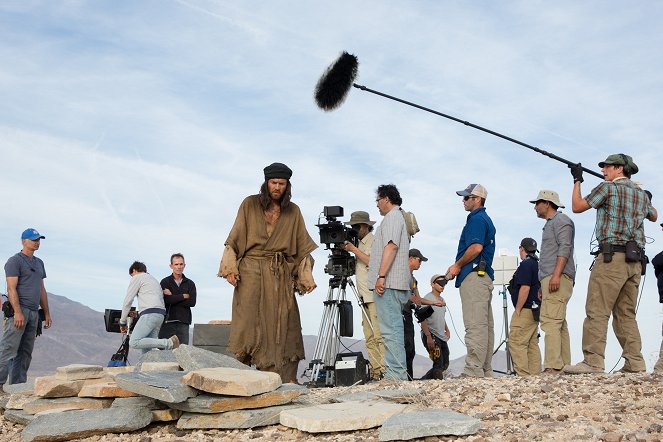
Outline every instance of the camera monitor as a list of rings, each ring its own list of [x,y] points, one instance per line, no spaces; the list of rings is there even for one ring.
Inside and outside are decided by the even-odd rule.
[[[119,323],[121,316],[122,311],[120,310],[109,309],[105,309],[104,317],[105,327],[107,332],[120,333],[120,327]],[[131,307],[131,311],[136,311],[135,307]]]

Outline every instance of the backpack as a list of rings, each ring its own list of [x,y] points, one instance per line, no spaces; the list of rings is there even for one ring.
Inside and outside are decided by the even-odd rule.
[[[405,222],[407,232],[411,239],[416,233],[420,231],[415,215],[411,212],[406,211],[400,208],[400,210]]]

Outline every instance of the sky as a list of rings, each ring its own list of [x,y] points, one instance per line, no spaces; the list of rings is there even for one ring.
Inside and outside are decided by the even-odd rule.
[[[567,311],[574,363],[582,359],[581,340],[595,211],[570,214],[572,178],[566,165],[517,145],[444,118],[353,88],[341,108],[326,113],[315,106],[312,90],[323,71],[344,50],[359,58],[359,84],[486,127],[593,169],[611,153],[629,153],[641,169],[634,178],[653,193],[654,207],[659,199],[659,157],[663,115],[661,2],[427,1],[289,2],[185,0],[116,1],[13,1],[0,3],[0,197],[0,255],[7,258],[20,250],[20,232],[32,226],[46,236],[38,253],[47,268],[46,289],[99,310],[120,307],[129,281],[128,266],[141,259],[158,279],[169,274],[169,255],[180,251],[187,259],[185,274],[196,282],[199,291],[193,322],[231,318],[232,286],[216,276],[223,246],[242,198],[259,190],[265,165],[280,161],[293,168],[293,200],[301,207],[310,235],[318,241],[317,223],[324,206],[343,205],[347,220],[353,210],[366,210],[379,222],[374,193],[379,184],[397,184],[406,210],[414,212],[421,229],[411,243],[429,259],[416,274],[424,290],[431,275],[444,272],[452,264],[466,213],[455,191],[477,182],[488,188],[487,210],[497,229],[496,246],[501,255],[516,255],[520,239],[529,235],[539,241],[543,224],[529,203],[541,189],[557,190],[576,226],[577,283]],[[638,317],[648,369],[654,367],[661,339],[662,312],[652,267],[642,286]],[[329,252],[322,247],[314,252],[317,290],[299,299],[304,334],[317,334],[329,280],[322,270]],[[450,345],[452,359],[465,354],[459,292],[451,286],[444,293],[455,330]],[[663,249],[663,233],[658,223],[645,223],[650,258]],[[497,344],[503,336],[503,286],[495,287],[493,298]],[[621,350],[609,327],[606,370],[618,362]],[[583,196],[601,181],[586,174]],[[355,337],[361,337],[359,309],[355,308]],[[417,335],[418,352],[425,354]]]

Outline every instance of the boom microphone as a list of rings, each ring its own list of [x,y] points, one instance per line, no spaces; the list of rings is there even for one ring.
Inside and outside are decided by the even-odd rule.
[[[325,111],[330,111],[336,109],[344,102],[351,87],[375,94],[437,115],[490,134],[514,143],[561,162],[570,167],[580,165],[580,163],[575,163],[536,147],[500,133],[434,110],[354,83],[356,77],[358,73],[358,60],[356,56],[344,51],[335,62],[330,65],[320,78],[315,88],[315,100],[318,106]],[[583,171],[599,178],[604,179],[603,175],[594,171],[581,166]]]

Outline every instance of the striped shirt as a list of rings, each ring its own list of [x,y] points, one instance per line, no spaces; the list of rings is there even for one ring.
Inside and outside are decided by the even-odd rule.
[[[623,245],[630,240],[635,240],[642,249],[645,245],[644,228],[644,219],[653,215],[653,208],[645,192],[631,180],[626,178],[622,178],[611,181],[604,181],[594,188],[585,199],[589,205],[597,210],[596,237],[599,243],[607,243],[619,245]]]
[[[404,218],[399,209],[399,206],[394,206],[384,217],[378,228],[376,230],[369,263],[368,284],[369,289],[374,289],[382,259],[384,249],[391,240],[398,248],[396,255],[392,264],[386,275],[385,288],[400,290],[410,291],[411,275],[409,268],[409,237]]]

